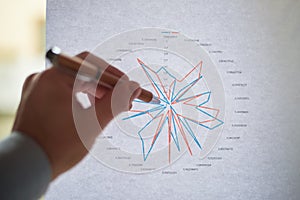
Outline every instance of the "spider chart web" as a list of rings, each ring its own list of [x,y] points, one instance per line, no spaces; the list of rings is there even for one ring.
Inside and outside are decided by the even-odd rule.
[[[190,155],[193,155],[190,145],[193,141],[199,149],[202,150],[201,139],[201,129],[212,130],[222,125],[224,122],[218,118],[219,113],[219,109],[209,106],[211,91],[203,89],[199,89],[203,78],[201,74],[202,66],[203,62],[201,61],[179,79],[174,75],[164,66],[159,67],[158,70],[154,70],[142,61],[141,59],[137,58],[137,61],[148,80],[152,88],[153,94],[160,98],[161,102],[159,105],[152,103],[148,103],[138,100],[134,100],[133,108],[125,115],[129,115],[121,118],[125,121],[139,119],[142,127],[136,132],[141,141],[141,151],[145,162],[160,139],[161,141],[159,146],[168,146],[168,160],[171,164],[171,145],[174,144],[179,152],[184,144]],[[198,85],[196,95],[192,90]],[[163,76],[169,76],[164,79]]]
[[[215,65],[205,51],[191,39],[175,31],[158,28],[144,28],[121,33],[110,38],[98,46],[92,53],[104,59],[128,75],[130,79],[136,81],[144,88],[150,91],[161,100],[160,104],[147,103],[139,100],[134,100],[132,109],[128,112],[123,113],[116,117],[105,129],[90,152],[95,158],[108,167],[124,172],[141,173],[149,172],[160,169],[169,165],[184,155],[192,155],[192,157],[202,159],[213,149],[220,135],[223,126],[225,105],[223,85]],[[78,133],[85,144],[84,133]]]

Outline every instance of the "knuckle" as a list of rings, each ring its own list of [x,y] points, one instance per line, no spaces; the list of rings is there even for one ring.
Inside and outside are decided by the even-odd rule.
[[[46,70],[41,73],[40,72],[39,79],[39,80],[44,81],[45,80],[49,80],[52,76],[52,74],[54,70],[53,69],[55,68],[51,68],[47,70]]]
[[[80,58],[84,59],[91,53],[88,51],[84,51],[76,55],[76,57],[80,57]]]
[[[125,75],[122,75],[120,79],[124,81],[129,81],[129,77],[128,76],[124,74]]]
[[[32,73],[34,74],[29,75],[25,80],[23,88],[27,88],[28,86],[36,75],[38,74],[36,73]]]
[[[34,73],[30,75],[25,79],[25,83],[28,82],[30,82],[34,77],[37,73]]]
[[[132,81],[131,80],[132,85],[136,87],[139,87],[140,86],[138,82]]]
[[[52,82],[50,83],[54,84],[59,82],[59,73],[60,73],[57,67],[53,67],[51,68],[46,70],[38,74],[37,82],[39,82],[39,84],[47,84],[48,82]]]
[[[134,81],[130,81],[129,87],[131,91],[132,89],[133,91],[139,88],[140,87],[139,83],[138,83]]]

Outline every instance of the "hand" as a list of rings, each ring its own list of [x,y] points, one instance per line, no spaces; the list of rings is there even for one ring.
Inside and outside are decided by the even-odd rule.
[[[61,71],[59,67],[53,67],[42,72],[29,76],[24,83],[21,101],[17,113],[13,129],[22,133],[30,137],[39,144],[48,156],[52,169],[52,178],[55,178],[75,165],[87,154],[89,149],[93,144],[96,138],[100,133],[99,127],[104,128],[113,119],[115,115],[130,109],[133,99],[139,96],[141,90],[139,86],[136,82],[129,81],[127,76],[116,68],[110,66],[105,69],[126,81],[116,85],[112,91],[92,83],[81,82],[78,87],[74,90],[73,86],[75,81],[75,76]],[[72,101],[75,92],[81,91],[87,93],[92,103],[91,107],[87,109],[82,108],[80,102]],[[101,67],[106,68],[103,65],[104,61],[88,52],[84,52],[77,56]],[[79,131],[84,133],[85,145],[82,141],[78,134]],[[93,115],[95,116],[96,111],[97,126],[91,123]],[[77,117],[75,124],[74,120],[74,111]]]

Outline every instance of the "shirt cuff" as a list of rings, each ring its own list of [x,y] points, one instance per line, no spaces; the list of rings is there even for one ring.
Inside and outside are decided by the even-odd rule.
[[[0,142],[0,199],[37,199],[42,196],[45,192],[51,180],[51,175],[52,173],[50,163],[47,156],[43,150],[34,140],[27,136],[19,132],[15,131],[7,138]]]

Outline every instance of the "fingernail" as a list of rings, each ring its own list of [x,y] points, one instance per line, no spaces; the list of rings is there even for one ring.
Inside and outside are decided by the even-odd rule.
[[[140,95],[142,90],[140,89],[142,88],[137,88],[139,89],[136,89],[132,95],[135,99],[136,98]]]
[[[129,89],[132,90],[132,91],[137,89],[138,87],[139,89],[139,84],[135,82],[132,82],[132,80],[129,84]]]

